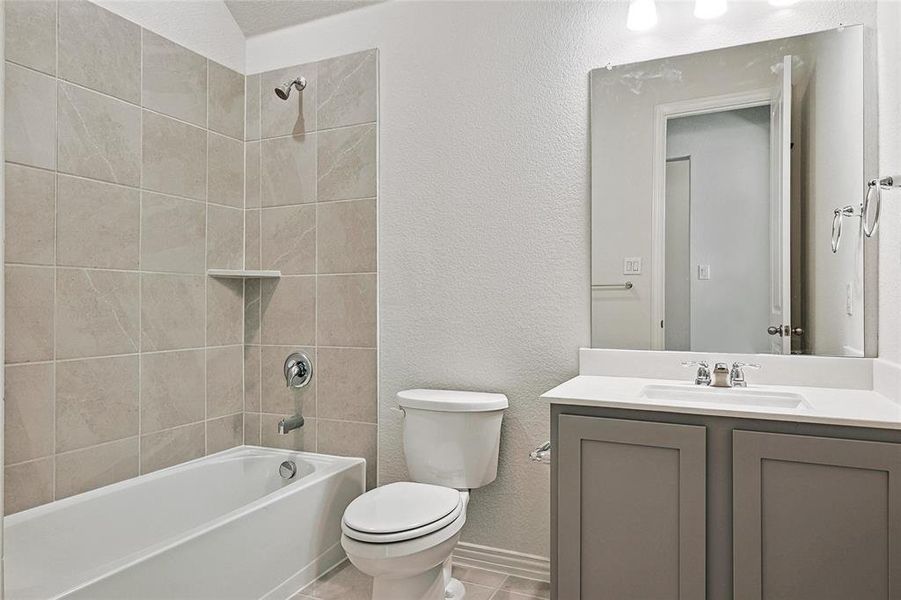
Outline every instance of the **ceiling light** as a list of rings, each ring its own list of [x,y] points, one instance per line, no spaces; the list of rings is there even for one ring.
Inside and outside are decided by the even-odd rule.
[[[799,0],[769,0],[769,4],[776,7],[787,7],[796,4]]]
[[[696,0],[694,14],[697,18],[704,19],[714,19],[724,14],[727,9],[727,0]]]
[[[650,29],[656,25],[657,21],[657,14],[655,0],[631,0],[628,11],[627,22],[627,29],[634,31],[645,31]]]

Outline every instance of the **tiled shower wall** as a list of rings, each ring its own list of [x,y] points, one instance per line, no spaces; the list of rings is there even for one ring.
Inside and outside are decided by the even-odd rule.
[[[241,281],[206,278],[206,268],[242,266],[244,212],[244,76],[170,42],[84,0],[6,2],[6,390],[5,472],[6,511],[13,512],[240,444],[243,427],[243,293]]]
[[[245,300],[245,442],[361,457],[367,459],[367,486],[376,485],[377,428],[377,272],[376,247],[377,220],[377,50],[372,50],[308,64],[299,65],[247,77],[246,168],[246,267],[281,270],[280,280],[247,281]],[[314,363],[314,381],[300,391],[286,389],[283,368],[284,359],[294,350],[307,351]],[[278,419],[297,411],[305,415],[306,426],[286,437],[276,433]],[[272,91],[277,84],[304,76],[308,84],[301,94],[295,90],[288,101],[279,100]]]

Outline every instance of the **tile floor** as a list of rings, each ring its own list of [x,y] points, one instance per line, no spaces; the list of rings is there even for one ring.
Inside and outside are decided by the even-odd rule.
[[[453,576],[463,582],[467,592],[464,600],[544,600],[550,598],[549,583],[518,577],[472,567],[454,566]],[[291,600],[369,600],[371,596],[371,578],[361,573],[346,560],[339,566],[312,583],[295,596]]]

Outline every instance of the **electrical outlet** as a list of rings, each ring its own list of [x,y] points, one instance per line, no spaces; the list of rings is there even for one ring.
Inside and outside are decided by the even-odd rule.
[[[849,317],[853,315],[853,287],[851,283],[846,283],[846,313]]]
[[[702,264],[698,264],[698,280],[709,280],[711,275],[710,270],[710,265]]]
[[[640,275],[642,268],[642,261],[641,257],[624,257],[623,275]]]

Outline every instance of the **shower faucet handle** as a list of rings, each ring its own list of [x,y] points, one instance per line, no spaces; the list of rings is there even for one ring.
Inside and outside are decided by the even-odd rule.
[[[296,352],[288,356],[284,364],[284,373],[287,387],[297,389],[301,388],[309,384],[313,374],[312,362],[306,354],[302,352]]]

